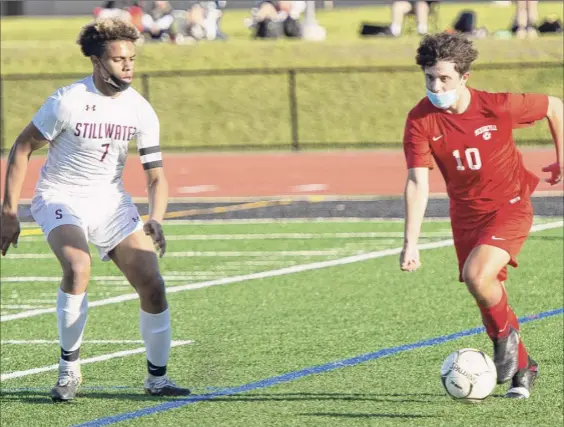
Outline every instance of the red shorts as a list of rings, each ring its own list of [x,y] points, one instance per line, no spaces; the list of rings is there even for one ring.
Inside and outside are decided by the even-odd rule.
[[[508,252],[511,257],[508,264],[514,267],[518,266],[516,259],[526,240],[533,222],[533,209],[530,199],[526,197],[513,204],[509,203],[498,210],[478,221],[470,228],[452,218],[452,226],[454,243],[459,263],[459,281],[463,283],[462,273],[465,262],[473,249],[480,245],[488,245],[498,247]],[[503,281],[507,279],[507,268],[506,266],[498,273],[498,280]]]

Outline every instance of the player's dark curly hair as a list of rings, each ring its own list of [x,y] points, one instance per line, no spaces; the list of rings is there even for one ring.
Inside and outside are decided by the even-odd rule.
[[[98,20],[84,26],[81,31],[78,38],[77,43],[81,46],[81,50],[84,55],[88,57],[93,56],[102,56],[107,44],[112,41],[121,40],[130,41],[135,43],[140,37],[140,33],[134,25],[117,18],[106,19]]]
[[[423,69],[434,66],[439,61],[449,61],[455,63],[455,69],[461,76],[469,71],[471,63],[478,57],[478,52],[473,46],[472,41],[462,34],[458,33],[448,34],[450,33],[439,33],[441,34],[427,35],[422,39],[417,50],[416,63]]]

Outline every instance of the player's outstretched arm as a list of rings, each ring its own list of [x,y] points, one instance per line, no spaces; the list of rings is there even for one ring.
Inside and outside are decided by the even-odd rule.
[[[551,177],[544,180],[552,185],[555,185],[563,179],[564,169],[564,105],[562,100],[555,97],[549,96],[548,110],[546,115],[555,146],[556,152],[556,162],[542,169],[542,171],[551,173]]]
[[[146,170],[146,177],[149,200],[149,217],[144,227],[145,233],[151,236],[160,253],[161,258],[166,250],[166,242],[161,224],[164,218],[166,212],[168,201],[168,183],[162,167],[157,167]]]
[[[429,193],[429,169],[426,167],[416,167],[408,169],[408,175],[404,194],[405,214],[404,243],[403,249],[400,256],[400,268],[404,271],[416,271],[421,265],[417,245],[424,216],[427,205]]]
[[[5,255],[11,243],[16,247],[20,231],[20,225],[17,217],[18,205],[23,184],[26,176],[29,159],[32,152],[44,146],[49,142],[31,122],[21,133],[16,140],[10,151],[7,161],[5,187],[4,198],[2,206],[1,221],[1,247],[2,255]]]

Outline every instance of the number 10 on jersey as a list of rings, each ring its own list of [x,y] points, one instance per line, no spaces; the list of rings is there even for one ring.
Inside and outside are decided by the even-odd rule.
[[[467,148],[464,152],[466,162],[470,170],[478,170],[482,167],[482,163],[479,151],[477,148]],[[453,156],[455,157],[457,164],[457,170],[462,171],[466,169],[464,165],[463,160],[461,157],[459,150],[453,150]]]

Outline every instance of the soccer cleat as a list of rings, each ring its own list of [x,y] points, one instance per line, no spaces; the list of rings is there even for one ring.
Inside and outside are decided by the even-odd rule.
[[[519,332],[510,326],[509,333],[506,337],[493,340],[494,348],[494,362],[497,372],[497,383],[500,384],[507,382],[518,372],[518,351],[520,339]]]
[[[528,367],[518,371],[512,379],[511,387],[505,396],[506,398],[525,399],[529,398],[534,383],[538,375],[538,364],[534,360],[529,357]]]
[[[145,379],[144,388],[146,394],[154,396],[185,396],[190,395],[191,391],[188,389],[179,387],[166,376],[168,375],[160,376],[154,376],[150,375]]]
[[[54,402],[64,402],[69,401],[75,398],[81,383],[82,379],[80,372],[78,372],[67,370],[60,370],[56,385],[52,388],[50,393],[51,397]]]

